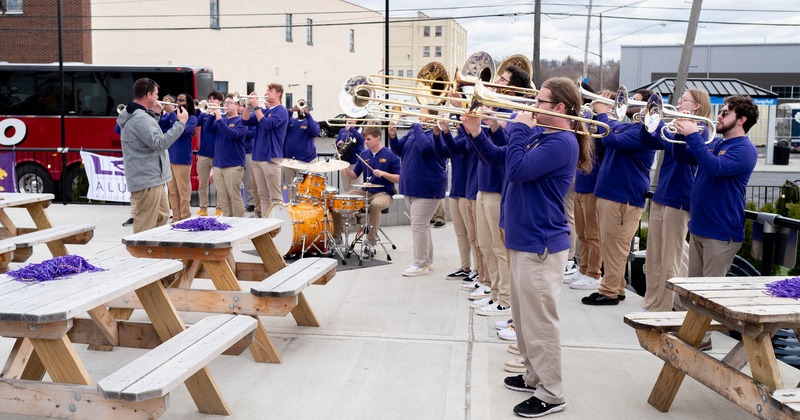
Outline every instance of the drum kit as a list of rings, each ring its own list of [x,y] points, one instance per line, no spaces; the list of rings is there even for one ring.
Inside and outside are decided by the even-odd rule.
[[[346,265],[345,251],[348,257],[368,226],[368,219],[362,227],[361,232],[349,247],[346,240],[339,246],[333,234],[333,221],[331,211],[341,214],[344,226],[355,225],[356,214],[362,210],[368,212],[368,200],[364,196],[340,194],[336,187],[326,185],[325,172],[334,172],[349,166],[347,161],[338,160],[320,161],[311,163],[285,158],[272,161],[283,167],[291,168],[300,171],[290,186],[290,202],[273,204],[268,211],[268,217],[283,220],[289,228],[282,229],[273,239],[278,250],[284,256],[302,256],[309,252],[324,254],[337,253]],[[353,184],[353,188],[365,188],[382,187],[378,184]],[[361,261],[361,253],[357,253]]]

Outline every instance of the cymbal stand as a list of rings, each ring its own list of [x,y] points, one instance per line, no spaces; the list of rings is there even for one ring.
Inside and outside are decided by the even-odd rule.
[[[363,266],[363,256],[365,249],[369,249],[366,245],[364,236],[368,234],[369,230],[373,228],[370,223],[369,218],[369,199],[368,194],[365,190],[364,202],[365,216],[365,220],[356,234],[353,241],[349,246],[346,254],[349,258],[350,253],[355,253],[354,250],[356,243],[361,243],[360,252],[356,253],[359,259],[359,266]],[[372,258],[374,254],[374,250],[370,250],[371,253],[369,257]],[[355,218],[355,213],[350,217]],[[381,244],[385,252],[386,251],[385,247]]]
[[[322,204],[324,213],[323,220],[323,231],[318,234],[311,243],[309,249],[312,247],[322,254],[326,254],[332,250],[331,254],[335,253],[339,255],[343,265],[347,264],[344,254],[341,248],[345,246],[340,247],[336,245],[335,238],[332,233],[333,227],[333,222],[331,212],[327,205],[329,194],[327,190],[324,190]],[[323,248],[322,250],[317,247],[316,242],[322,235],[323,244]]]

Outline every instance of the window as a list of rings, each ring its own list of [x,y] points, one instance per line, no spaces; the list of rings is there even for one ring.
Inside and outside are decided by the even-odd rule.
[[[400,77],[404,77],[404,71],[402,70],[398,70],[398,76]]]
[[[252,92],[256,91],[255,90],[255,83],[253,82],[247,82],[246,85],[246,90],[245,94],[248,95]]]
[[[286,14],[286,28],[285,41],[288,42],[293,42],[292,35],[292,14]]]
[[[434,56],[437,57],[442,57],[442,46],[436,46]]]
[[[287,109],[291,109],[294,104],[293,97],[293,95],[294,94],[286,92],[288,93],[285,93],[285,106]]]
[[[442,35],[442,26],[435,26],[435,36],[437,37],[441,37]]]
[[[309,110],[313,110],[312,106],[311,106],[313,99],[313,85],[307,85],[306,94],[306,103]]]
[[[350,29],[350,42],[349,40],[350,46],[349,50],[351,53],[355,52],[354,41],[355,36],[354,35],[354,29]]]
[[[423,36],[426,37],[430,37],[430,26],[424,26],[423,29]]]
[[[219,81],[215,80],[214,83],[214,89],[221,92],[228,92],[228,81]],[[161,89],[159,89],[159,93],[161,94]]]
[[[779,99],[795,99],[800,98],[800,86],[796,86],[772,85],[771,90],[779,96]]]
[[[313,20],[311,19],[307,19],[307,45],[313,45]]]
[[[23,14],[23,0],[0,0],[0,13],[5,14]]]
[[[394,71],[390,69],[391,70],[388,70],[387,74],[388,76],[392,76],[394,75]]]
[[[210,0],[210,29],[220,29],[219,20],[219,0]]]
[[[430,57],[430,47],[428,46],[423,46],[423,57]]]

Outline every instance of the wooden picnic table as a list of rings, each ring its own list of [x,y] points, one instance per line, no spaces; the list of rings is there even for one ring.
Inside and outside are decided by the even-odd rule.
[[[686,374],[758,417],[773,419],[800,419],[800,390],[797,385],[785,386],[779,370],[771,339],[778,329],[789,328],[800,333],[800,302],[794,299],[773,297],[765,294],[766,284],[785,277],[720,277],[716,278],[672,278],[666,285],[678,294],[688,309],[676,336],[656,329],[636,329],[641,345],[665,362],[647,402],[663,412],[668,411]],[[721,361],[697,349],[713,321],[742,334],[742,340]],[[752,374],[748,376],[740,370],[748,363]]]
[[[160,280],[175,275],[182,267],[181,262],[170,260],[142,259],[126,257],[107,257],[88,260],[93,264],[106,270],[98,272],[86,272],[65,278],[35,283],[20,282],[6,274],[0,275],[0,336],[18,338],[0,376],[0,412],[4,413],[71,418],[154,418],[163,413],[167,404],[166,395],[142,401],[127,401],[107,398],[99,386],[90,386],[94,383],[68,335],[79,315],[88,312],[95,326],[113,343],[120,343],[123,334],[105,307],[104,303],[133,291],[141,299],[161,342],[170,343],[169,339],[184,331],[185,327],[166,293]],[[176,379],[185,382],[199,410],[206,413],[229,414],[229,410],[206,365],[207,361],[202,361],[202,367],[189,377]],[[26,352],[25,345],[31,345],[30,357],[20,359],[19,354]],[[42,382],[45,371],[53,382]]]
[[[24,207],[30,215],[37,229],[45,229],[53,226],[45,210],[51,203],[54,198],[54,194],[38,193],[0,193],[0,224],[7,230],[9,235],[14,236],[36,230],[28,228],[18,228],[14,222],[8,216],[5,210],[8,208],[15,208]]]
[[[254,340],[250,349],[256,362],[280,363],[281,359],[258,316],[263,315],[285,316],[288,312],[292,314],[299,326],[320,326],[319,322],[302,292],[303,284],[290,294],[278,293],[269,296],[241,291],[250,287],[239,282],[250,281],[262,282],[287,267],[282,256],[273,242],[272,237],[279,232],[283,221],[269,218],[250,218],[220,217],[216,219],[231,226],[228,230],[190,232],[173,229],[170,224],[123,237],[122,242],[132,256],[147,258],[165,258],[180,259],[184,261],[184,268],[177,282],[170,285],[168,292],[179,311],[223,313],[252,315],[258,322]],[[234,245],[253,244],[262,262],[256,263],[235,262],[233,255]],[[211,279],[216,290],[190,289],[195,275]],[[311,280],[317,284],[326,284],[335,273],[335,268],[326,268]],[[138,303],[133,299],[122,301],[118,299],[112,306],[128,310],[138,307]],[[127,316],[125,312],[116,312],[116,316]]]

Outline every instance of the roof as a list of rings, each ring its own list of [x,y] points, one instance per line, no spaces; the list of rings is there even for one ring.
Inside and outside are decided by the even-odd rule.
[[[727,78],[688,78],[686,88],[695,88],[705,90],[712,97],[725,97],[739,94],[744,95],[748,95],[754,98],[778,98],[777,94],[771,91],[737,79]],[[636,89],[648,89],[663,96],[671,95],[674,91],[676,77],[669,78],[662,78]]]

